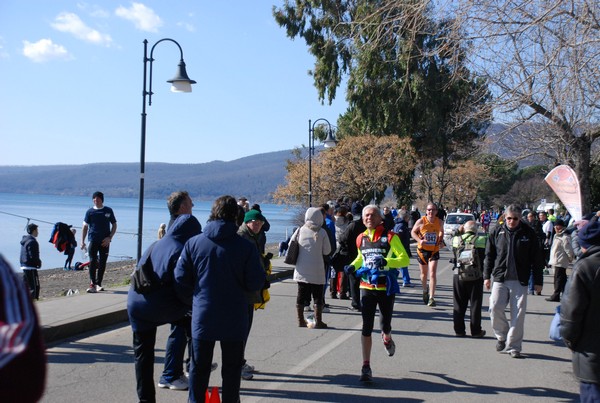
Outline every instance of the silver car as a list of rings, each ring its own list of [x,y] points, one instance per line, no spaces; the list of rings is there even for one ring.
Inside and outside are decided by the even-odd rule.
[[[474,215],[469,213],[449,213],[446,217],[443,228],[444,232],[444,240],[449,250],[452,251],[452,245],[451,240],[454,235],[456,235],[459,228],[467,222],[471,220],[476,221]]]

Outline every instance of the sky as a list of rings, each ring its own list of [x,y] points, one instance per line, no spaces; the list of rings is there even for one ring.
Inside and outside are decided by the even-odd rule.
[[[290,149],[308,144],[308,120],[323,118],[334,124],[347,107],[342,88],[332,105],[321,103],[308,71],[313,68],[314,62],[303,39],[290,40],[272,17],[272,5],[281,6],[284,0],[236,0],[232,1],[164,0],[136,2],[104,0],[96,2],[53,0],[2,0],[0,6],[0,165],[45,165],[140,161],[141,122],[144,63],[144,39],[148,39],[148,57],[154,44],[164,38],[175,39],[182,48],[189,77],[196,81],[192,93],[172,93],[167,81],[175,75],[180,57],[178,46],[168,41],[160,42],[153,51],[152,106],[146,106],[146,162],[200,163],[218,160],[229,161],[251,155]]]

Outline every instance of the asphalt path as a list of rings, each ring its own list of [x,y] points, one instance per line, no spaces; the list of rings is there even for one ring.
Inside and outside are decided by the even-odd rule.
[[[295,314],[296,285],[291,279],[273,283],[271,289],[271,300],[264,311],[256,312],[246,354],[249,363],[258,369],[252,381],[242,381],[242,402],[479,402],[550,402],[565,402],[578,401],[578,383],[572,376],[570,353],[565,346],[548,339],[548,331],[556,304],[545,301],[543,296],[529,296],[523,346],[524,359],[515,359],[495,351],[496,342],[489,323],[488,305],[489,291],[484,294],[483,328],[489,333],[484,339],[456,338],[452,326],[452,272],[448,264],[449,252],[444,249],[438,270],[437,307],[433,308],[423,305],[417,266],[412,258],[410,272],[416,287],[404,289],[396,299],[392,333],[397,347],[394,357],[387,357],[378,332],[374,332],[371,365],[375,382],[367,386],[360,384],[359,377],[362,363],[360,345],[361,315],[348,310],[349,301],[326,298],[332,311],[323,315],[330,328],[325,330],[297,328]],[[92,402],[101,401],[136,402],[131,329],[123,325],[80,336],[50,347],[48,351],[49,370],[46,393],[42,401],[47,403]],[[163,326],[158,331],[154,380],[158,381],[164,360],[164,348],[169,327]],[[187,402],[187,392],[157,389],[157,402]],[[546,275],[543,295],[548,296],[552,290],[552,276]],[[210,386],[221,386],[220,372],[219,368],[212,374]],[[217,343],[215,359],[220,365],[220,350]]]

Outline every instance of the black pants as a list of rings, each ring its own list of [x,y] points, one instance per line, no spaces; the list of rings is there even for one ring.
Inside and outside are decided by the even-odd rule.
[[[361,334],[366,337],[371,336],[374,326],[374,320],[377,308],[379,306],[380,316],[380,329],[387,334],[391,333],[391,322],[395,298],[395,294],[388,296],[386,291],[378,291],[362,289],[361,292],[362,314],[363,324]]]
[[[554,266],[554,291],[551,297],[552,299],[559,300],[562,293],[564,292],[567,280],[566,268]]]
[[[32,299],[38,300],[40,291],[40,285],[38,273],[38,269],[23,269],[23,278],[29,289],[30,293]]]
[[[101,245],[101,242],[97,242],[91,241],[89,244],[88,250],[90,261],[89,268],[89,272],[90,282],[95,285],[101,285],[106,267],[106,263],[109,255],[109,247],[105,247]]]
[[[208,387],[210,378],[214,349],[216,341],[193,339],[189,383],[190,388],[189,401],[193,403],[205,401],[205,393]],[[235,403],[239,402],[239,395],[241,380],[241,373],[244,349],[244,340],[237,341],[220,341],[222,356],[221,374],[222,376],[222,403]]]
[[[454,306],[453,314],[454,330],[456,334],[461,334],[465,333],[465,314],[468,306],[470,306],[470,327],[471,335],[478,335],[481,331],[481,316],[483,296],[483,279],[472,281],[464,281],[460,280],[458,274],[453,275],[453,284]]]
[[[360,279],[356,278],[354,274],[348,275],[350,297],[351,295],[351,306],[357,309],[361,308],[360,284]]]

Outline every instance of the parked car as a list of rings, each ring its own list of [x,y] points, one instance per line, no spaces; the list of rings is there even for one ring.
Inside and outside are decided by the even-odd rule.
[[[473,214],[467,213],[449,213],[447,216],[443,226],[444,232],[444,241],[449,250],[452,251],[452,244],[451,239],[456,234],[460,227],[468,221],[472,220],[477,222]]]

